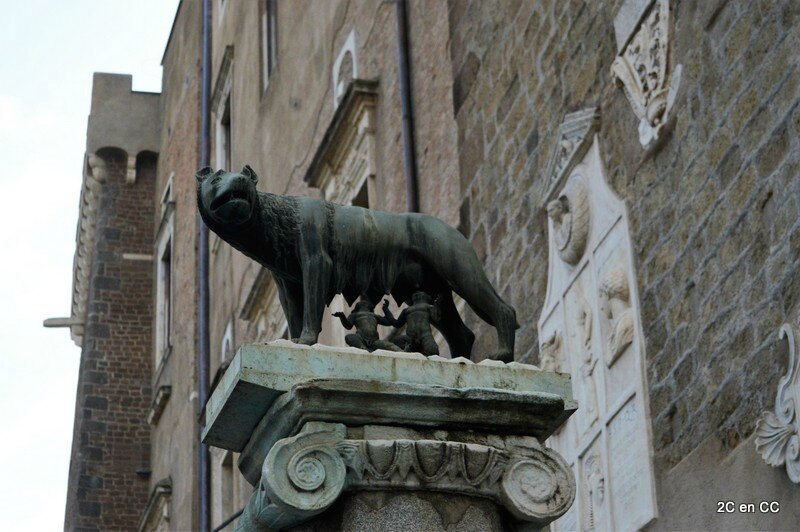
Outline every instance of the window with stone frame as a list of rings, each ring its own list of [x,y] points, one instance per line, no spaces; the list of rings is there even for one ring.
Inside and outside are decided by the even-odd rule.
[[[241,507],[238,490],[238,477],[234,466],[237,456],[232,451],[213,448],[212,452],[211,497],[211,515],[212,527],[218,527],[233,516]]]
[[[158,370],[171,351],[172,343],[171,335],[173,327],[173,255],[174,201],[172,197],[172,176],[170,176],[162,194],[161,207],[162,216],[156,239],[155,253],[156,265],[156,314],[154,368]]]
[[[355,29],[352,29],[346,38],[332,66],[333,103],[334,109],[338,108],[340,102],[353,81],[358,78],[358,67]]]
[[[211,104],[215,119],[215,166],[219,169],[230,170],[232,166],[232,141],[233,103],[232,99],[233,47],[228,45],[225,50],[215,84]]]
[[[231,98],[229,94],[226,100],[217,124],[217,133],[216,137],[217,145],[216,155],[217,159],[217,167],[222,169],[231,170],[231,153],[232,145],[231,122]]]
[[[143,532],[165,532],[171,530],[170,523],[172,508],[172,503],[171,499],[172,491],[172,481],[169,476],[157,482],[151,492],[146,506],[139,523],[138,529]]]
[[[261,67],[262,89],[265,90],[268,86],[270,78],[277,64],[278,57],[277,22],[277,0],[261,0],[260,29],[261,53]]]
[[[232,359],[235,350],[234,341],[234,320],[230,319],[227,324],[222,339],[220,346],[219,359],[219,366],[228,363]]]
[[[220,465],[221,481],[221,504],[223,512],[223,519],[227,519],[235,512],[234,501],[235,482],[233,453],[229,451],[224,454]]]
[[[239,317],[248,323],[254,336],[256,342],[264,342],[280,338],[289,339],[288,326],[280,303],[276,285],[272,276],[266,268],[261,268],[252,283],[250,289],[240,312]]]

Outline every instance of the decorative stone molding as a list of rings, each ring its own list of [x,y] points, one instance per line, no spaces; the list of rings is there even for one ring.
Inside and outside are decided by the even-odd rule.
[[[559,127],[554,152],[551,156],[546,172],[548,188],[546,196],[554,200],[554,191],[560,188],[564,180],[572,169],[583,157],[591,145],[594,133],[599,129],[600,119],[599,111],[595,108],[588,108],[567,115]]]
[[[332,68],[333,100],[333,106],[335,110],[345,94],[348,87],[351,81],[358,78],[359,71],[358,66],[356,40],[356,32],[353,28],[348,35],[333,64]]]
[[[549,259],[547,293],[539,324],[541,363],[545,368],[572,373],[573,392],[581,407],[547,442],[566,459],[578,480],[575,505],[562,517],[551,524],[551,530],[624,530],[644,528],[657,516],[646,374],[644,368],[645,353],[626,206],[608,186],[596,132],[599,118],[593,108],[567,115],[558,133],[547,179],[551,184],[542,206],[547,209]]]
[[[681,64],[671,68],[669,61],[670,17],[669,0],[625,0],[615,19],[615,30],[619,54],[612,65],[612,76],[624,91],[639,121],[639,140],[643,147],[648,148],[657,140],[662,129],[667,121],[677,93],[681,78]]]
[[[350,481],[361,489],[417,488],[438,491],[449,491],[488,496],[496,495],[498,482],[503,475],[509,458],[509,454],[492,447],[458,442],[402,439],[398,440],[343,440],[335,446],[344,459],[351,477]]]
[[[146,262],[152,262],[154,258],[152,254],[134,253],[122,253],[122,259],[125,260]]]
[[[140,520],[138,528],[139,532],[143,532],[169,530],[170,512],[172,488],[172,479],[168,477],[157,482],[150,494],[147,504]]]
[[[784,324],[780,329],[779,338],[787,340],[789,351],[789,363],[787,373],[780,379],[777,392],[774,412],[765,411],[757,422],[755,444],[757,450],[766,463],[774,467],[785,466],[788,476],[793,483],[800,484],[800,418],[797,413],[800,408],[800,360],[798,360],[797,347],[791,324]]]
[[[215,83],[214,89],[212,95],[211,108],[218,117],[222,114],[225,104],[225,100],[231,91],[233,78],[232,73],[234,54],[234,46],[228,45],[225,49]]]
[[[155,273],[155,316],[156,320],[154,332],[155,365],[158,369],[171,353],[173,328],[171,324],[174,317],[174,299],[175,289],[171,277],[175,263],[174,252],[175,210],[175,201],[167,204],[154,239]]]
[[[126,174],[126,184],[134,184],[136,180],[136,155],[128,155],[127,159]]]
[[[344,427],[325,424],[309,424],[308,430],[297,435],[278,441],[272,448],[263,465],[262,477],[236,526],[236,530],[279,530],[302,522],[327,509],[341,494],[345,485],[345,463],[334,447],[344,436]]]
[[[523,434],[544,440],[571,414],[574,408],[557,395],[543,392],[520,393],[493,389],[436,387],[388,382],[377,385],[373,382],[357,380],[331,380],[325,379],[293,386],[290,391],[279,397],[250,433],[250,437],[242,449],[239,466],[244,477],[254,486],[259,480],[261,464],[274,443],[283,436],[299,431],[307,421],[339,422],[354,425],[370,423],[400,424],[407,426],[478,432]],[[218,439],[214,438],[223,445],[229,445]]]
[[[106,181],[108,174],[106,163],[102,158],[93,153],[89,153],[86,157],[80,203],[78,230],[73,270],[73,287],[71,317],[71,337],[78,347],[82,346],[84,325],[86,321],[90,275],[96,228],[98,206],[101,186]]]
[[[543,526],[564,513],[574,501],[575,484],[569,468],[559,455],[541,446],[535,438],[508,438],[513,443],[501,449],[491,445],[453,441],[398,439],[348,439],[345,424],[310,422],[298,435],[277,441],[265,459],[259,484],[245,510],[239,525],[240,529],[278,529],[297,524],[327,509],[344,491],[377,490],[387,491],[420,490],[462,494],[488,498],[503,506],[519,520]]]
[[[147,418],[147,422],[152,426],[156,425],[161,416],[171,395],[171,385],[163,385],[159,386],[153,399]]]

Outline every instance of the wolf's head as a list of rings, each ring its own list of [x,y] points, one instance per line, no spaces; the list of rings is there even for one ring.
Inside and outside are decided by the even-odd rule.
[[[255,211],[258,201],[256,186],[259,176],[248,166],[244,166],[241,173],[219,170],[215,171],[210,167],[203,168],[196,173],[196,178],[198,182],[198,206],[204,219],[222,226],[236,226],[244,224],[250,221]]]

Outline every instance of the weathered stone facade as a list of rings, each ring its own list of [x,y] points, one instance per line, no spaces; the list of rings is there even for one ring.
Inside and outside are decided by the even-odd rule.
[[[800,35],[796,23],[800,10],[793,2],[673,2],[674,33],[672,62],[684,65],[671,131],[661,144],[646,153],[638,142],[637,120],[623,92],[612,83],[611,66],[616,54],[612,23],[621,3],[561,2],[509,2],[449,1],[450,27],[463,199],[461,224],[477,249],[487,255],[487,266],[521,316],[538,316],[545,295],[547,242],[541,179],[555,142],[554,134],[565,113],[596,103],[601,108],[600,145],[611,186],[628,204],[646,347],[656,475],[664,478],[697,447],[720,446],[713,460],[719,460],[746,441],[745,455],[751,454],[754,425],[760,412],[771,408],[778,379],[786,371],[777,350],[777,332],[782,322],[798,323],[797,280],[800,273],[797,124],[799,93],[796,48]],[[726,498],[723,490],[698,499],[681,509],[684,515],[663,515],[664,527],[690,526],[692,516],[711,511],[715,500]],[[536,322],[525,320],[518,334],[518,349],[524,360],[538,360]],[[667,490],[657,490],[659,502],[673,509]],[[783,499],[797,501],[797,493],[786,492]],[[749,455],[751,467],[763,467]],[[708,468],[708,454],[698,462]]]
[[[201,85],[200,62],[200,23],[201,11],[199,2],[181,2],[162,61],[163,71],[161,106],[162,114],[158,177],[153,202],[155,206],[152,242],[154,256],[166,230],[171,225],[172,267],[171,314],[172,325],[168,340],[171,349],[157,364],[155,340],[151,356],[154,366],[151,375],[153,400],[159,390],[169,386],[170,393],[163,406],[163,411],[152,426],[152,447],[150,493],[155,493],[160,482],[171,481],[171,494],[166,498],[167,516],[162,525],[175,530],[198,529],[198,487],[197,458],[199,445],[197,417],[200,411],[197,398],[197,245],[198,219],[196,215],[194,179],[193,175],[199,160],[200,98]],[[173,202],[171,220],[168,205]],[[156,306],[155,292],[152,301]]]
[[[651,526],[665,529],[691,526],[786,527],[796,522],[799,496],[779,469],[771,470],[755,452],[752,435],[759,413],[773,408],[778,379],[787,369],[777,332],[781,324],[800,322],[800,64],[800,9],[796,2],[670,1],[668,68],[681,65],[680,82],[657,140],[643,148],[637,115],[611,70],[620,49],[615,33],[615,18],[631,2],[435,0],[409,1],[412,82],[421,210],[457,226],[471,241],[499,293],[518,310],[517,359],[538,364],[541,344],[537,328],[547,287],[548,239],[545,172],[558,143],[557,130],[567,113],[596,106],[599,110],[598,149],[611,188],[627,209],[640,314],[658,516]],[[402,212],[405,204],[394,4],[354,0],[253,2],[214,0],[212,86],[219,99],[230,94],[229,122],[212,113],[213,139],[220,127],[230,127],[230,167],[249,164],[261,175],[260,190],[321,196],[305,180],[335,116],[333,66],[346,47],[352,62],[335,74],[376,81],[371,160],[375,179],[366,183],[370,208]],[[170,528],[197,527],[197,296],[197,222],[193,173],[198,160],[200,72],[200,2],[181,2],[165,55],[158,171],[147,209],[150,254],[162,221],[161,201],[170,178],[173,202],[173,323],[170,354],[161,367],[149,367],[147,384],[154,396],[163,385],[172,389],[152,430],[150,491],[168,477],[172,483]],[[257,265],[211,235],[211,371],[223,372],[232,346],[278,338],[285,330],[271,282]],[[214,526],[245,504],[252,488],[243,479],[222,481],[236,456],[212,455]],[[781,500],[781,514],[725,516],[726,521],[714,521],[716,504],[730,496]],[[277,5],[277,62],[264,82],[262,18],[268,5]],[[465,322],[476,330],[478,356],[495,351],[493,332],[465,308]],[[320,341],[342,345],[341,330],[329,319]],[[706,489],[693,477],[703,470],[719,489]],[[753,470],[764,491],[754,492],[747,477]],[[228,57],[231,84],[218,80]]]

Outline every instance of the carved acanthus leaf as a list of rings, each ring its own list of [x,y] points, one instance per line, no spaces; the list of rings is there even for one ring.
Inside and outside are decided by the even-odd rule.
[[[484,489],[489,488],[501,477],[508,458],[506,454],[492,447],[453,442],[398,440],[345,440],[335,446],[355,478],[364,483],[376,483],[387,482],[392,484],[406,481],[411,473],[418,481],[427,486],[441,484],[438,489],[445,488],[455,491],[472,488]]]
[[[756,422],[756,435],[755,444],[758,451],[762,456],[765,462],[770,465],[775,467],[783,465],[786,459],[786,452],[791,438],[795,433],[794,428],[781,422],[774,413],[768,411],[763,413],[761,418]]]
[[[789,367],[786,375],[782,377],[779,383],[774,412],[764,412],[756,424],[756,436],[755,441],[756,449],[762,457],[766,463],[774,467],[785,465],[789,477],[792,482],[800,484],[800,420],[797,415],[800,405],[800,363],[797,356],[795,338],[790,324],[785,324],[781,327],[779,337],[787,340],[789,348]]]

